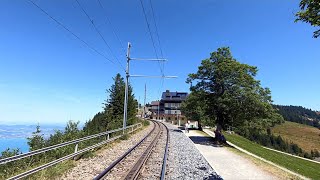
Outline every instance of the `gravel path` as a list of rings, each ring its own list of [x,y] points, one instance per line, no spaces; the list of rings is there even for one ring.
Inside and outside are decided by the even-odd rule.
[[[195,145],[208,161],[218,172],[222,177],[224,179],[243,179],[247,180],[254,179],[265,180],[278,179],[277,177],[263,170],[257,166],[249,160],[229,150],[225,147],[221,146],[213,146],[212,138],[205,135],[199,131],[193,130],[185,134],[192,139]]]
[[[167,163],[167,172],[166,179],[181,179],[185,180],[204,179],[218,179],[219,177],[209,164],[197,149],[191,140],[186,136],[178,129],[170,124],[166,123],[166,124],[170,130],[170,138],[169,155]]]
[[[80,160],[76,162],[76,166],[68,171],[62,176],[57,179],[76,179],[76,180],[80,179],[84,180],[85,179],[92,179],[100,173],[114,161],[134,145],[152,130],[153,126],[154,125],[151,125],[146,128],[132,135],[126,140],[122,140],[122,141],[104,149],[98,152],[98,154],[94,157],[86,159],[80,159]]]

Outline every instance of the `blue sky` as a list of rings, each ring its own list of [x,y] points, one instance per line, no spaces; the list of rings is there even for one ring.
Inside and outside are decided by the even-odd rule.
[[[320,39],[312,39],[312,33],[315,29],[307,24],[299,23],[294,23],[294,14],[298,9],[299,0],[287,0],[279,1],[273,0],[263,1],[245,0],[241,1],[193,0],[152,0],[162,48],[164,56],[169,60],[165,65],[164,71],[166,75],[176,75],[180,78],[165,80],[162,88],[160,79],[131,78],[131,82],[136,96],[143,104],[144,84],[147,84],[147,102],[159,98],[159,90],[188,91],[189,86],[185,82],[188,73],[195,72],[202,59],[209,57],[209,53],[223,46],[229,46],[234,56],[241,62],[256,66],[259,70],[257,78],[261,80],[263,86],[268,87],[272,90],[273,99],[276,104],[300,105],[320,111],[319,81],[320,73]],[[105,90],[111,86],[113,76],[118,72],[124,75],[123,69],[111,63],[97,54],[45,15],[28,1],[13,0],[2,0],[0,6],[0,124],[5,123],[16,124],[41,122],[40,124],[64,123],[70,119],[84,122],[92,117],[96,113],[102,110],[102,102],[108,97]],[[148,32],[141,5],[139,0],[101,0],[105,11],[100,8],[97,0],[89,1],[79,0],[107,41],[116,57],[125,65],[125,54],[111,27],[106,21],[106,13],[125,47],[128,41],[132,43],[131,57],[154,58],[155,55]],[[78,5],[76,1],[72,0],[45,1],[35,0],[36,3],[73,32],[109,58],[115,60]],[[159,65],[154,62],[132,62],[130,74],[160,75]],[[149,1],[143,0],[152,33],[156,40],[156,35]],[[156,44],[158,55],[161,48]]]

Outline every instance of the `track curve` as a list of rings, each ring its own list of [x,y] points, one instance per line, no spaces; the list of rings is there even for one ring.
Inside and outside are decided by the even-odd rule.
[[[166,125],[158,121],[148,120],[152,122],[153,128],[148,134],[116,160],[112,163],[104,170],[100,174],[94,178],[95,180],[102,179],[147,179],[151,178],[164,179],[166,172],[166,162],[168,157],[169,139],[169,131]],[[148,157],[152,156],[152,158]]]

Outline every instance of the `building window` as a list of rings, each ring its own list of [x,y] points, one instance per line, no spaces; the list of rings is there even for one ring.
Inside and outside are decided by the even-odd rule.
[[[168,120],[171,120],[171,117],[168,117]]]

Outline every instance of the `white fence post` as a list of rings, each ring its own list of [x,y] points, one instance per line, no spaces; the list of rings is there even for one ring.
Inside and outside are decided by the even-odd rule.
[[[75,149],[74,153],[77,153],[78,151],[78,142],[75,147]]]

